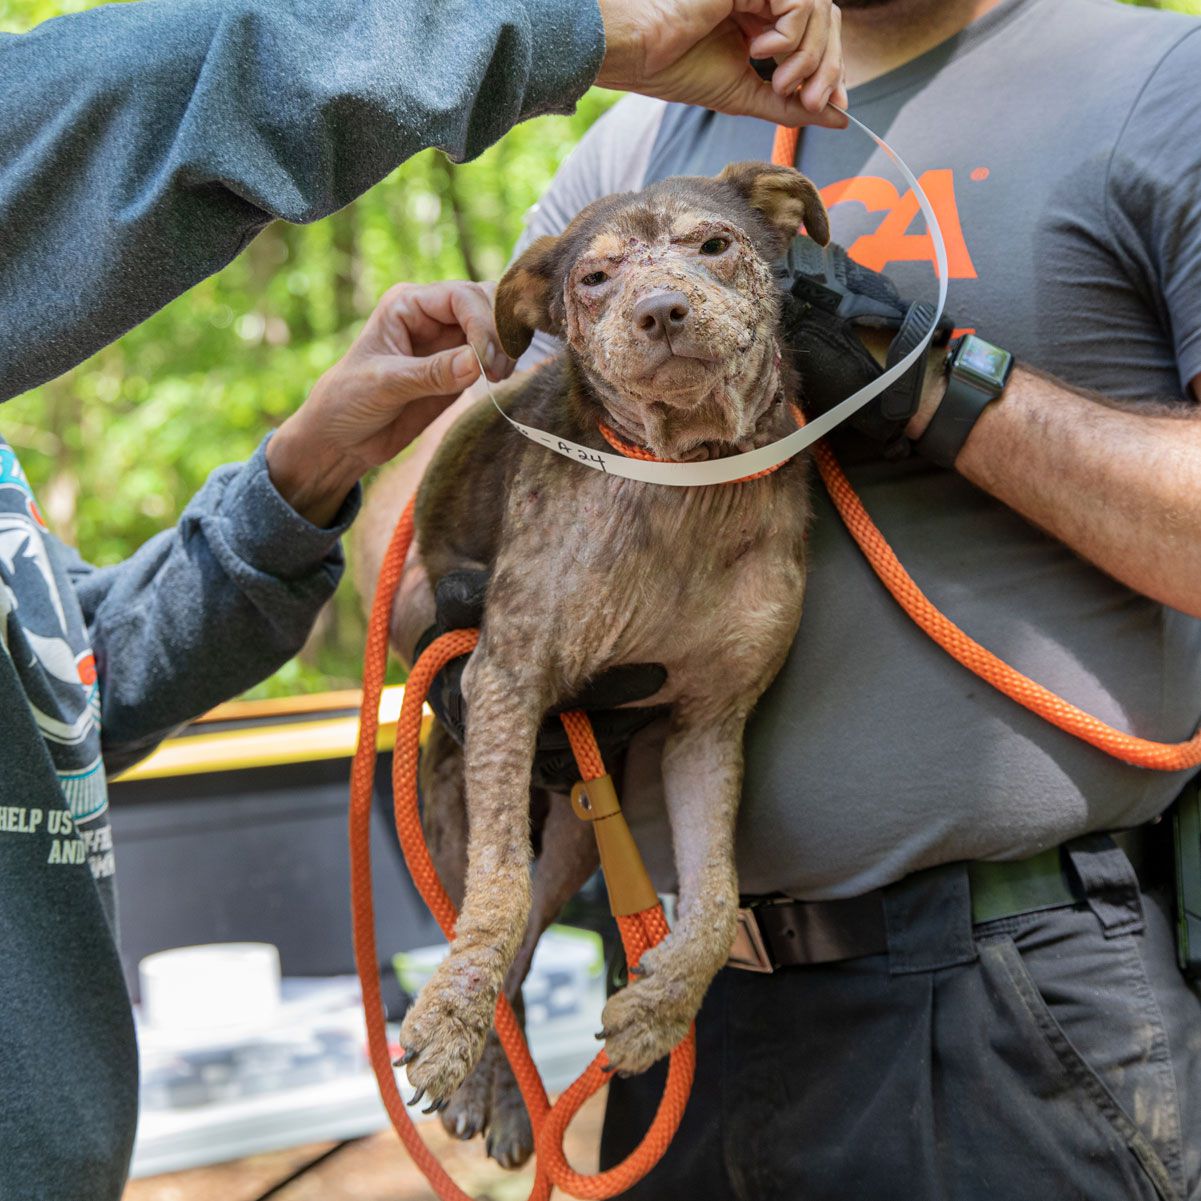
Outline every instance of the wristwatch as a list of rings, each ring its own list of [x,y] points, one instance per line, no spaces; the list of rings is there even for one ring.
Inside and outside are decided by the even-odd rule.
[[[920,455],[948,469],[952,468],[959,453],[983,410],[1001,395],[1014,364],[1013,355],[973,334],[966,334],[950,344],[946,361],[947,386],[943,399],[922,435],[913,445]]]

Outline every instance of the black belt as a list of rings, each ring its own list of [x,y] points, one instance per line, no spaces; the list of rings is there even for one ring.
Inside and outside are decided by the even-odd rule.
[[[738,928],[727,966],[754,972],[773,972],[776,968],[828,963],[882,953],[888,949],[884,902],[885,891],[881,889],[848,899],[827,901],[800,901],[788,898],[745,898],[738,915]],[[967,864],[974,924],[1036,911],[1073,905],[1083,900],[1083,893],[1065,870],[1060,848],[1056,847],[1025,860],[1005,862],[974,862]]]

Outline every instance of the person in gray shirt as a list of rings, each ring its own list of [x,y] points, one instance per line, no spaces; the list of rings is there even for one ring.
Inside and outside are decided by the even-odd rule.
[[[312,221],[341,207],[411,154],[432,144],[459,158],[475,156],[516,122],[541,113],[567,111],[592,81],[785,121],[841,124],[825,103],[840,81],[841,59],[829,0],[752,1],[676,0],[650,8],[628,0],[490,0],[484,6],[417,0],[146,0],[55,19],[25,35],[0,37],[0,400],[63,372],[232,259],[272,218]],[[479,372],[463,340],[483,346],[492,334],[488,295],[475,285],[449,284],[389,292],[349,354],[247,464],[218,469],[171,529],[113,568],[93,569],[49,533],[11,446],[0,447],[0,1201],[115,1201],[123,1187],[136,1125],[137,1069],[132,1020],[114,941],[115,867],[104,778],[142,756],[181,723],[269,674],[298,649],[343,571],[339,538],[358,509],[358,478],[395,453]],[[781,59],[775,90],[750,68],[748,46]],[[490,365],[497,377],[510,367],[498,350]],[[397,353],[405,335],[416,354]]]
[[[1184,787],[1185,774],[1131,767],[1055,729],[963,670],[910,621],[877,580],[818,486],[804,617],[790,657],[749,723],[736,855],[758,971],[720,972],[698,1018],[698,1078],[681,1130],[661,1164],[627,1195],[803,1201],[1188,1197],[1201,1190],[1201,1003],[1177,968],[1161,859],[1139,855],[1140,876],[1109,834],[1156,820]],[[864,504],[920,587],[972,636],[1015,667],[1109,724],[1164,743],[1189,739],[1201,719],[1201,80],[1201,20],[1097,0],[847,0],[841,5],[851,111],[893,144],[923,182],[948,241],[950,316],[1016,357],[1017,367],[947,464],[925,457],[921,436],[943,401],[947,379],[933,369],[902,441],[917,452],[892,458],[855,428],[831,440]],[[557,233],[590,200],[677,174],[715,174],[730,162],[772,156],[773,125],[632,96],[593,127],[530,215],[524,241]],[[804,130],[796,164],[822,189],[834,237],[865,270],[886,273],[906,298],[935,298],[934,250],[915,198],[884,154],[860,133]],[[630,748],[623,799],[635,835],[661,892],[675,890],[671,843],[660,796],[656,731],[649,729]],[[642,1138],[659,1101],[662,1071],[610,1084],[602,1162],[612,1166]],[[848,394],[862,379],[819,379],[801,356],[802,392]],[[540,334],[522,367],[555,348]]]

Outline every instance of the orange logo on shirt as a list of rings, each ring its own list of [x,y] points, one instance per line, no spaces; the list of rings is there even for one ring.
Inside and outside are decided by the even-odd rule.
[[[851,258],[870,269],[883,272],[891,264],[902,262],[928,262],[934,272],[935,262],[933,242],[928,232],[908,232],[921,211],[916,196],[911,188],[902,195],[889,180],[874,176],[858,176],[836,182],[821,190],[821,197],[829,210],[842,203],[858,202],[870,213],[884,212],[884,216],[873,232],[859,236],[847,249]],[[975,279],[977,275],[963,235],[955,193],[952,169],[929,169],[918,179],[937,216],[947,246],[949,278],[954,279]]]

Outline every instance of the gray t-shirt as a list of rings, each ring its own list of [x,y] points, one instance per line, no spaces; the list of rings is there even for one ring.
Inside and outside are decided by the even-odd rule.
[[[850,94],[852,112],[891,142],[919,177],[939,214],[951,257],[949,312],[956,321],[1074,386],[1132,400],[1184,396],[1201,360],[1201,21],[1097,0],[1006,0],[959,36]],[[1016,859],[1090,830],[1129,827],[1158,815],[1178,793],[1183,777],[1130,768],[1048,726],[965,671],[912,625],[870,571],[819,488],[805,615],[791,656],[750,722],[737,859],[744,892],[783,891],[810,898],[854,895],[933,864],[964,858]],[[1148,738],[1173,742],[1191,736],[1201,717],[1201,622],[1133,593],[952,472],[911,460],[850,464],[850,480],[903,562],[940,608],[1006,661],[1105,721]],[[619,104],[584,140],[530,218],[528,236],[555,231],[592,197],[673,174],[718,172],[729,161],[770,157],[773,128],[763,123],[632,98]],[[836,240],[867,266],[888,272],[905,296],[933,298],[936,282],[931,244],[915,200],[885,156],[862,133],[806,130],[798,164],[823,190]],[[661,888],[673,883],[661,808],[633,804],[631,820]]]

